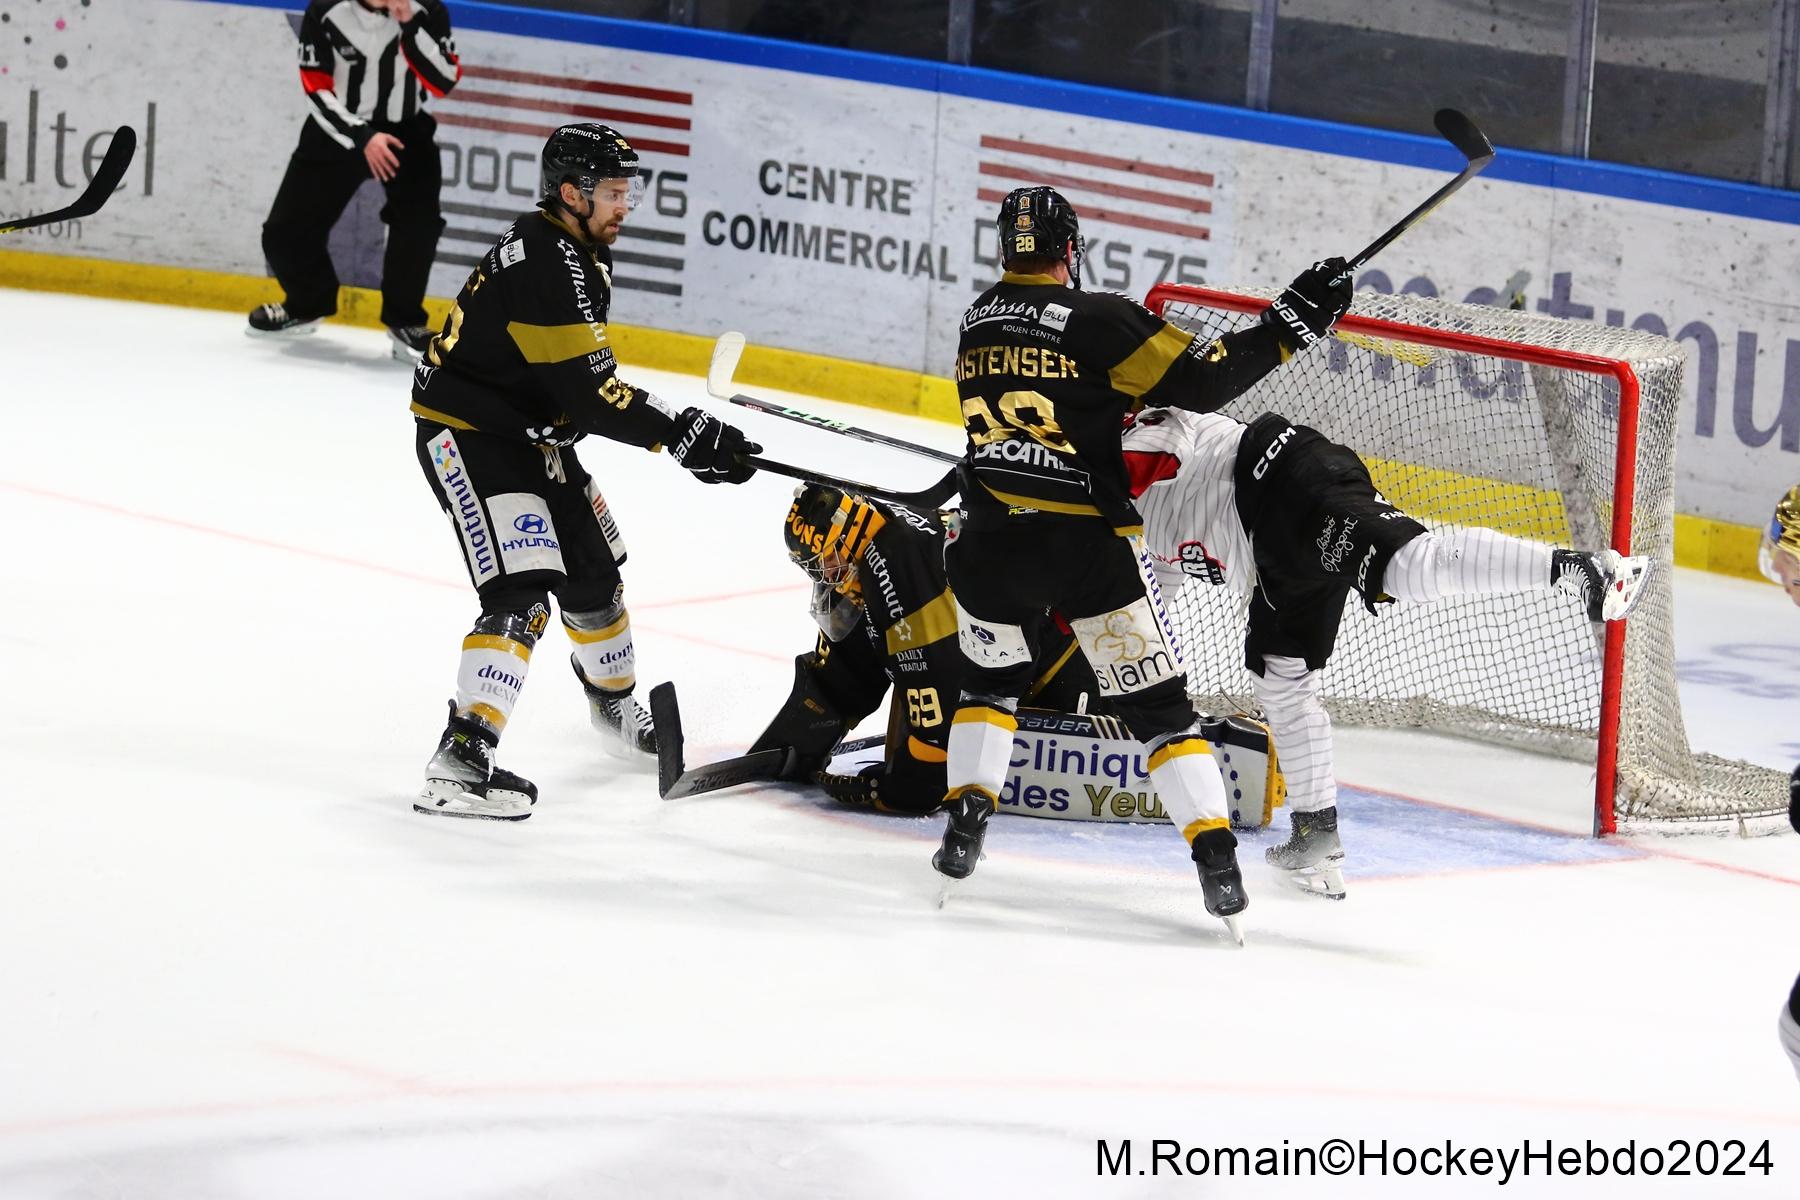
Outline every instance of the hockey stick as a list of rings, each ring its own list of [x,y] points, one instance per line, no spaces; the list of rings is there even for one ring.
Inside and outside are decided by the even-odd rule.
[[[910,508],[934,509],[943,505],[960,491],[961,483],[958,471],[952,469],[933,485],[921,491],[911,492],[889,489],[805,467],[788,464],[758,455],[739,455],[739,461],[754,468],[790,478],[816,483],[847,493],[886,501]]]
[[[28,216],[9,222],[0,222],[0,235],[58,222],[88,217],[99,211],[118,187],[135,154],[138,137],[131,126],[121,126],[115,132],[104,156],[86,189],[73,204],[51,212]]]
[[[1461,172],[1347,262],[1345,273],[1353,273],[1391,243],[1426,217],[1456,191],[1490,164],[1495,152],[1489,140],[1467,116],[1453,109],[1444,108],[1434,114],[1434,126],[1468,161]]]
[[[740,332],[728,331],[716,340],[707,377],[708,392],[715,398],[773,416],[818,428],[872,444],[885,446],[948,463],[960,462],[959,455],[926,447],[830,418],[823,417],[734,391],[733,382],[738,364],[746,348],[746,337]]]
[[[684,740],[677,696],[672,681],[654,687],[650,694],[650,706],[658,743],[658,785],[661,798],[668,800],[719,790],[747,783],[771,781],[777,777],[787,755],[786,749],[775,748],[688,768],[685,763]],[[878,735],[843,742],[834,748],[834,753],[852,753],[882,745],[886,737]]]
[[[678,703],[673,682],[663,682],[650,691],[650,707],[658,745],[658,787],[661,798],[669,800],[754,782],[776,779],[786,757],[786,751],[778,747],[687,769],[684,759],[684,740]]]

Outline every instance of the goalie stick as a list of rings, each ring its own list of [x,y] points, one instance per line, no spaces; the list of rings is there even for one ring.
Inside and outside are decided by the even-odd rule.
[[[131,126],[121,126],[115,132],[104,156],[86,189],[72,205],[46,213],[25,216],[9,222],[0,222],[0,235],[63,221],[85,218],[99,211],[118,187],[135,154],[138,137]]]
[[[666,801],[751,783],[771,781],[777,778],[788,753],[786,748],[775,748],[688,768],[685,762],[684,739],[678,702],[673,682],[663,682],[650,692],[650,707],[658,744],[658,794]],[[835,748],[834,753],[852,753],[882,745],[886,738],[875,736],[842,742]]]

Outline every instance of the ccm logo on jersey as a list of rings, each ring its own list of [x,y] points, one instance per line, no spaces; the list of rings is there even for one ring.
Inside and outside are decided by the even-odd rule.
[[[1252,471],[1253,479],[1260,481],[1273,461],[1281,452],[1291,437],[1297,433],[1296,429],[1290,424],[1268,448]]]

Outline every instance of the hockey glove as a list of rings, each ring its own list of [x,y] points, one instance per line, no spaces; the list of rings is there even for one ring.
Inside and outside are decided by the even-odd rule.
[[[1317,262],[1298,276],[1261,314],[1261,321],[1275,327],[1284,346],[1291,352],[1301,350],[1327,336],[1331,327],[1350,307],[1353,294],[1353,284],[1344,258],[1332,257]]]
[[[671,435],[670,452],[675,461],[705,483],[743,483],[755,474],[755,468],[740,461],[740,456],[759,454],[763,448],[759,444],[748,441],[741,431],[697,407],[689,407],[678,416]]]

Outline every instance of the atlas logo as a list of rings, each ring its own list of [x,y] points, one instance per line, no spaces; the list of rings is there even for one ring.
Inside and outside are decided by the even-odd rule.
[[[983,644],[992,646],[996,643],[996,636],[992,631],[980,626],[969,626],[970,634]]]
[[[1267,470],[1297,431],[1291,424],[1270,445],[1252,471],[1253,479],[1260,481],[1264,476]]]

